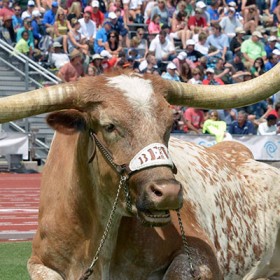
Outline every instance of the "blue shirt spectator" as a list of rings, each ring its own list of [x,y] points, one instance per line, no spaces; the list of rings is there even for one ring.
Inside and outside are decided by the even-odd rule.
[[[232,122],[229,127],[228,131],[230,134],[245,135],[251,135],[256,134],[254,126],[252,122],[247,120],[247,116],[246,112],[242,110],[238,112],[237,120]]]
[[[266,72],[273,68],[278,62],[278,56],[276,54],[272,53],[268,56],[268,62],[265,63],[265,70]]]
[[[109,41],[108,40],[108,35],[112,27],[111,28],[111,24],[109,21],[105,21],[103,24],[103,27],[97,31],[96,37],[94,41],[94,52],[100,54],[102,50],[105,50],[105,42]]]
[[[52,4],[52,8],[50,10],[46,11],[43,18],[42,23],[45,27],[46,29],[51,27],[52,28],[54,24],[55,20],[56,13],[58,8],[58,4],[57,2],[53,2]]]
[[[175,71],[177,70],[177,67],[173,62],[169,62],[166,68],[167,72],[162,75],[162,78],[167,80],[180,81],[180,79],[178,75],[177,75]]]
[[[41,15],[39,11],[38,10],[34,10],[32,13],[33,19],[31,23],[32,31],[34,39],[38,41],[39,43],[40,39],[41,41],[42,35],[40,32],[40,28],[38,22],[39,20],[40,22],[40,17]]]

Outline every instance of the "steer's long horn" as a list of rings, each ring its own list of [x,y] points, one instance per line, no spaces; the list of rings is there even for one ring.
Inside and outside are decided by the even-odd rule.
[[[76,84],[68,83],[49,87],[47,87],[32,91],[24,93],[3,98],[0,99],[0,123],[2,123],[13,120],[19,119],[30,116],[54,111],[57,110],[77,107],[78,93]]]
[[[265,99],[274,94],[280,90],[280,62],[276,66],[266,73],[257,78],[241,83],[229,85],[210,86],[200,85],[193,85],[184,83],[180,83],[172,81],[165,81],[165,86],[167,90],[167,94],[166,98],[169,103],[175,105],[186,105],[192,107],[208,109],[234,108],[252,104]]]

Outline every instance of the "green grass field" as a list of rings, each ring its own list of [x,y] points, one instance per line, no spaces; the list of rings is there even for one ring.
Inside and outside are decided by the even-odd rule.
[[[26,280],[30,279],[27,272],[27,266],[26,268],[27,261],[31,254],[31,242],[11,242],[7,243],[0,243],[0,280]]]

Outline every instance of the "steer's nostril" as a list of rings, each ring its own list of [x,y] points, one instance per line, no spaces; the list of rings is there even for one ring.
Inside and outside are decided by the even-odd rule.
[[[151,189],[154,194],[159,197],[161,197],[163,195],[161,191],[158,190],[153,186],[152,185]]]

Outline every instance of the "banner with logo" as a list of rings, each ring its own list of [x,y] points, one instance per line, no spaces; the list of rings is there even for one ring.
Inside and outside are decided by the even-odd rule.
[[[234,136],[232,141],[236,141],[241,143],[248,147],[252,152],[256,160],[273,161],[280,161],[280,135],[268,136],[247,135],[245,136]],[[207,146],[211,146],[216,144],[215,137],[208,135],[190,135],[181,133],[175,134],[174,132],[173,136],[190,142],[193,142],[199,145]]]

